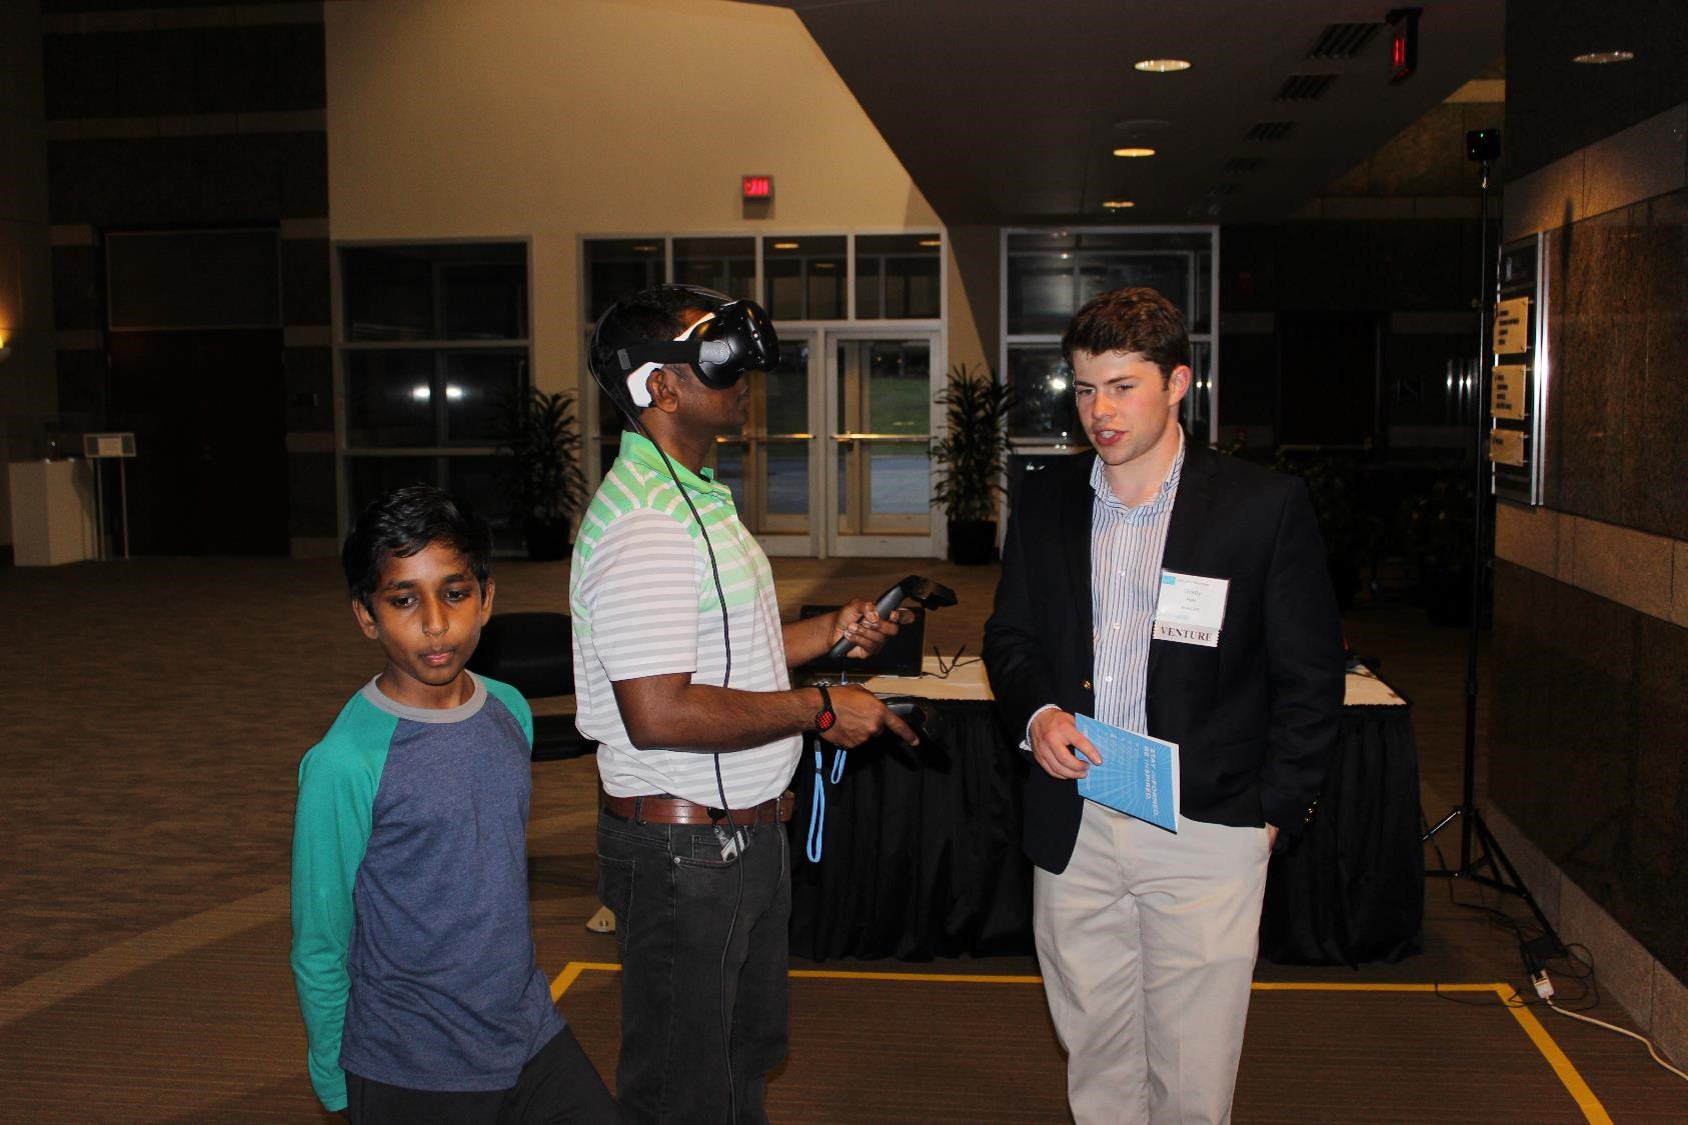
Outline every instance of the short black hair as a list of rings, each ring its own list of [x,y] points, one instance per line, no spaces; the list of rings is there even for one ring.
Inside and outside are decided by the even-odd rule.
[[[603,391],[630,420],[644,408],[636,406],[614,359],[616,350],[638,344],[672,340],[686,328],[684,313],[688,311],[712,312],[730,300],[725,295],[693,286],[669,284],[645,289],[618,301],[603,314],[595,327],[589,351],[589,368]]]
[[[408,558],[437,543],[455,550],[466,558],[483,595],[491,569],[492,537],[489,525],[463,502],[435,486],[416,484],[394,489],[370,501],[357,518],[343,546],[341,557],[350,595],[370,609],[383,564],[391,557]]]
[[[1117,352],[1138,354],[1159,368],[1165,381],[1175,368],[1190,364],[1190,347],[1184,318],[1179,309],[1153,288],[1132,287],[1101,294],[1085,304],[1070,322],[1061,339],[1063,357],[1070,366],[1075,352],[1082,351],[1096,356]]]

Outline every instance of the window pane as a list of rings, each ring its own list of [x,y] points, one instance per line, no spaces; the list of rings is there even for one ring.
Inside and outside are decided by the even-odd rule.
[[[929,427],[930,368],[929,347],[924,341],[903,343],[887,341],[872,341],[869,359],[868,417],[865,424],[868,432],[890,434],[926,434]]]
[[[714,289],[733,297],[753,297],[755,280],[755,243],[753,237],[735,238],[675,238],[674,243],[674,263],[675,279],[679,283]]]
[[[1197,254],[1195,260],[1195,308],[1185,310],[1189,322],[1188,327],[1191,333],[1210,333],[1214,330],[1211,323],[1212,297],[1211,287],[1212,251],[1205,249]]]
[[[344,336],[348,341],[397,341],[449,339],[525,339],[528,333],[526,246],[522,243],[434,243],[411,245],[342,247],[340,251]]]
[[[808,511],[809,491],[809,452],[806,443],[772,443],[765,446],[767,473],[767,510],[770,515],[806,515]],[[800,530],[807,530],[806,520]]]
[[[662,283],[664,279],[664,244],[661,238],[589,240],[583,246],[587,290],[586,299],[588,319],[595,322],[615,301],[639,291]]]
[[[351,351],[345,352],[347,443],[350,448],[404,447],[430,447],[436,444],[435,411],[433,406],[435,355],[432,351]]]
[[[766,432],[770,434],[795,434],[808,432],[808,376],[810,355],[807,340],[798,342],[781,342],[779,366],[773,374],[752,376],[763,382]]]
[[[856,240],[856,315],[858,319],[936,318],[940,312],[939,287],[941,239],[935,234],[859,236]]]
[[[744,447],[740,442],[715,444],[715,466],[717,479],[728,485],[736,507],[743,513],[748,511],[744,483]]]
[[[1076,311],[1074,269],[1070,254],[1056,252],[1040,254],[1010,254],[1007,268],[1008,334],[1060,334]]]
[[[474,511],[487,519],[494,531],[494,544],[497,549],[521,549],[526,542],[522,516],[514,510],[513,500],[498,459],[492,456],[454,456],[437,459],[441,472],[439,485],[468,504]]]
[[[1063,359],[1058,344],[1043,345],[1012,345],[1008,352],[1008,381],[1017,391],[1017,405],[1009,420],[1010,434],[1017,438],[1068,438],[1080,434],[1071,389],[1071,371]]]
[[[843,319],[846,315],[844,307],[846,281],[843,257],[830,259],[817,259],[808,263],[806,316],[815,319]]]
[[[846,240],[844,236],[768,236],[763,239],[764,269],[768,281],[767,308],[774,320],[846,319]]]
[[[353,519],[375,498],[386,492],[399,487],[416,484],[439,485],[439,474],[433,457],[350,456],[345,459],[350,505],[349,515]]]
[[[1190,295],[1187,288],[1191,280],[1192,262],[1188,256],[1151,254],[1131,252],[1104,255],[1084,254],[1080,258],[1078,302],[1080,306],[1095,296],[1127,287],[1147,287],[1155,290],[1189,315]]]
[[[510,407],[515,396],[524,391],[528,385],[526,351],[476,351],[444,352],[445,376],[443,400],[445,443],[449,445],[489,446],[498,444],[502,438]]]
[[[485,339],[525,339],[528,335],[527,269],[524,263],[486,263],[440,266],[439,275],[444,338],[456,340]]]
[[[874,445],[869,452],[870,510],[875,515],[926,515],[931,509],[930,459],[924,443]]]
[[[1211,346],[1205,342],[1198,341],[1191,344],[1192,385],[1180,412],[1185,428],[1193,434],[1204,439],[1208,433],[1211,416],[1212,388],[1210,373],[1210,356]]]

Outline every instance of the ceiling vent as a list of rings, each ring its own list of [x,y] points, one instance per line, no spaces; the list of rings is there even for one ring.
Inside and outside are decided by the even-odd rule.
[[[1274,142],[1284,140],[1294,127],[1294,122],[1285,121],[1257,122],[1245,133],[1245,140],[1256,142]]]
[[[1306,55],[1307,59],[1322,60],[1346,60],[1355,57],[1367,44],[1382,24],[1375,22],[1360,23],[1335,23],[1328,25]]]
[[[1279,89],[1273,100],[1280,102],[1309,102],[1318,100],[1324,96],[1336,79],[1337,75],[1323,74],[1300,74],[1290,76]]]
[[[1255,156],[1245,156],[1243,157],[1234,157],[1227,162],[1224,169],[1227,174],[1243,174],[1252,173],[1258,170],[1263,162],[1263,158]]]

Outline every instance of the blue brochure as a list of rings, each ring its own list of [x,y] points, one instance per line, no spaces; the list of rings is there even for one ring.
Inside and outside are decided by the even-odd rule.
[[[1084,715],[1076,715],[1076,727],[1095,747],[1104,760],[1100,766],[1090,763],[1088,775],[1078,781],[1079,792],[1083,797],[1176,833],[1179,777],[1178,745],[1111,726]]]

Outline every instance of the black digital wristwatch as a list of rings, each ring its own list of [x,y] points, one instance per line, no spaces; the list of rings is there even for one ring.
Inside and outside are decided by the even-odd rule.
[[[824,733],[831,729],[836,723],[838,717],[832,706],[829,694],[826,686],[821,684],[816,685],[821,697],[821,709],[815,714],[814,719],[817,732]]]

